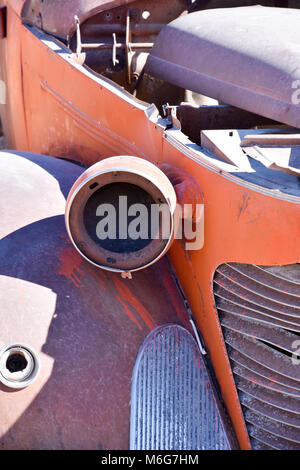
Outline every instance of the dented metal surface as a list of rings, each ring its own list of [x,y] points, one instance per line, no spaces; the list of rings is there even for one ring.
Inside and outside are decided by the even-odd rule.
[[[289,266],[265,267],[233,263],[220,266],[216,271],[214,293],[227,349],[249,432],[254,449],[261,444],[277,449],[300,449],[300,410],[300,379],[299,366],[295,354],[299,344],[300,296],[300,263]],[[295,327],[286,321],[287,317],[286,312],[287,307],[293,314],[293,320],[299,326]],[[284,320],[280,323],[271,318],[277,312],[276,318]],[[270,317],[264,315],[269,311]],[[267,305],[268,309],[260,307]]]

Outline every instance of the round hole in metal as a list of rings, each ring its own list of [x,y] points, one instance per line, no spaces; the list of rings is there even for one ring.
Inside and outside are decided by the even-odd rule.
[[[20,372],[24,370],[27,366],[28,362],[23,354],[19,353],[12,353],[8,358],[6,362],[6,367],[11,373]]]

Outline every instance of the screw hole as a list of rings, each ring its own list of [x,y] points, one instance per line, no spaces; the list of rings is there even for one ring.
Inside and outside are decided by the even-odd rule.
[[[142,12],[142,18],[145,20],[147,20],[150,16],[151,15],[149,11],[146,10]]]
[[[28,363],[25,357],[21,354],[15,353],[16,354],[11,354],[8,358],[6,362],[6,367],[9,371],[9,372],[13,373],[22,371],[27,367]]]

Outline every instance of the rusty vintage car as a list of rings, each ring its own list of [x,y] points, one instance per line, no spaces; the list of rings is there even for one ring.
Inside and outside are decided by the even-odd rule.
[[[300,368],[299,364],[300,330],[300,92],[300,13],[295,2],[240,2],[172,0],[2,0],[0,12],[0,112],[8,149],[0,154],[1,231],[0,254],[0,449],[300,449]],[[168,237],[145,240],[119,236],[112,244],[96,238],[99,202],[115,204],[124,195],[133,203],[165,204],[172,223]],[[187,248],[192,239],[175,236],[186,221],[201,235],[196,249]],[[189,207],[177,218],[176,207]]]

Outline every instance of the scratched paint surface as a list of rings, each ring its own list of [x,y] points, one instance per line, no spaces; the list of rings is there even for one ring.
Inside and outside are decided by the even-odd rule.
[[[70,243],[66,233],[63,214],[57,210],[72,184],[82,171],[82,167],[60,160],[38,156],[18,156],[2,155],[10,166],[10,172],[21,173],[29,186],[25,193],[21,185],[10,185],[10,179],[2,178],[3,190],[0,208],[3,218],[9,221],[8,212],[17,205],[19,219],[0,241],[0,274],[1,286],[0,343],[5,344],[12,341],[26,341],[38,350],[41,358],[41,375],[32,387],[12,393],[0,386],[0,449],[127,449],[129,444],[129,412],[131,377],[138,350],[150,330],[161,324],[175,322],[188,326],[184,305],[172,276],[168,262],[165,258],[149,269],[136,273],[131,280],[124,280],[117,274],[102,271],[84,261]],[[32,205],[32,223],[26,213],[22,222],[22,209]],[[40,194],[42,186],[48,187],[52,188],[47,193],[48,205]]]

